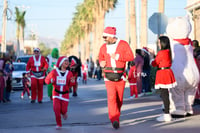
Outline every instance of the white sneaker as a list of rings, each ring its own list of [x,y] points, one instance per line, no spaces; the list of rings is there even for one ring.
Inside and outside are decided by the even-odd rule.
[[[144,96],[144,93],[140,93],[139,95],[138,93],[138,97],[140,97]]]
[[[24,96],[21,96],[21,99],[24,99]]]
[[[129,99],[134,99],[134,96],[130,96]]]
[[[29,96],[29,99],[31,99],[31,96]]]
[[[60,130],[62,127],[57,125],[56,128],[56,130]]]
[[[172,120],[172,118],[170,114],[163,114],[157,118],[156,119],[157,121],[162,122],[168,122]]]

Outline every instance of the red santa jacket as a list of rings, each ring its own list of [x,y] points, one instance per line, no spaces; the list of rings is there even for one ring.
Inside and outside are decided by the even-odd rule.
[[[115,68],[124,68],[121,70],[106,70],[105,68],[104,72],[108,72],[121,73],[125,71],[126,66],[126,62],[128,61],[132,61],[134,58],[132,51],[129,45],[126,41],[120,40],[118,39],[115,44],[107,45],[106,43],[101,46],[99,54],[99,64],[102,61],[106,61],[106,66],[104,67]],[[116,54],[116,58],[115,59],[111,58],[111,54],[112,54],[114,53]],[[107,80],[106,77],[105,80]],[[125,77],[125,72],[124,75]]]
[[[45,76],[45,71],[41,77],[37,77],[32,73],[35,72],[41,72],[42,67],[43,68],[46,68],[47,71],[48,67],[48,64],[45,59],[45,57],[40,55],[39,57],[35,57],[33,54],[32,58],[31,56],[27,63],[26,70],[28,72],[30,72],[31,77],[33,77],[39,79],[43,79]]]
[[[52,83],[53,87],[53,98],[57,98],[61,100],[68,101],[69,101],[69,88],[74,84],[75,80],[73,76],[72,72],[67,70],[63,76],[62,76],[60,71],[57,67],[56,69],[52,70],[47,76],[45,79],[45,83],[48,84]]]
[[[168,50],[160,50],[157,55],[156,57],[151,63],[153,67],[158,67],[158,69],[156,73],[155,85],[155,89],[163,88],[167,89],[169,88],[173,88],[177,85],[173,72],[170,67],[171,67],[172,63],[170,55],[170,51]]]
[[[137,75],[136,66],[134,66],[130,67],[130,68],[128,76],[128,80],[130,85],[136,85],[137,79]]]

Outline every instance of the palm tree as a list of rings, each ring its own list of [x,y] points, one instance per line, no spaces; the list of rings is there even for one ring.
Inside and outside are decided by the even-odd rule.
[[[136,27],[136,11],[135,4],[135,0],[130,0],[130,34],[131,38],[130,41],[131,39],[130,44],[132,49],[135,54],[135,50],[137,47],[137,42]]]
[[[25,21],[25,17],[26,11],[24,11],[20,12],[18,8],[19,7],[15,7],[16,13],[15,11],[16,17],[15,21],[17,24],[17,29],[16,33],[17,41],[17,53],[18,57],[19,55],[23,55],[24,53],[24,29],[26,25]]]
[[[140,43],[141,47],[146,47],[147,45],[147,0],[142,0],[141,3],[141,22],[140,29],[141,29],[140,32],[141,30],[140,37]]]
[[[164,11],[165,5],[164,7],[165,3],[165,0],[159,0],[159,11],[160,13],[164,13]]]
[[[114,9],[117,2],[117,0],[85,0],[83,4],[77,6],[76,10],[77,10],[73,19],[73,21],[65,35],[65,37],[62,43],[61,49],[62,53],[65,53],[63,48],[67,48],[71,49],[74,48],[69,46],[72,46],[81,44],[81,50],[82,60],[89,56],[92,53],[93,58],[97,59],[96,58],[98,54],[99,48],[103,41],[101,37],[103,32],[104,26],[104,21],[106,12],[109,12],[110,9]],[[93,32],[93,37],[92,41],[91,46],[89,42],[90,38],[90,32]],[[69,53],[70,53],[71,50],[65,50]],[[92,52],[89,52],[91,48],[89,48],[92,47]],[[86,44],[86,46],[83,45]]]

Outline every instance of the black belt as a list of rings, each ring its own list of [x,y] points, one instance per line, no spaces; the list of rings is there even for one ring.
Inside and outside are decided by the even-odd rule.
[[[68,91],[66,91],[62,92],[56,89],[55,90],[56,92],[60,94],[65,94],[70,92]]]
[[[158,70],[170,69],[170,67],[160,67],[162,68],[158,68]]]
[[[118,71],[123,71],[125,69],[123,68],[110,67],[105,67],[104,71],[105,70],[109,70]]]

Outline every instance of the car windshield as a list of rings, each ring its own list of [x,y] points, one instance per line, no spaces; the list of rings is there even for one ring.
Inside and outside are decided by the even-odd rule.
[[[19,59],[21,63],[22,62],[27,63],[30,57],[18,57],[16,61],[18,62]]]
[[[25,64],[14,64],[14,71],[26,71],[26,67]]]

